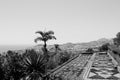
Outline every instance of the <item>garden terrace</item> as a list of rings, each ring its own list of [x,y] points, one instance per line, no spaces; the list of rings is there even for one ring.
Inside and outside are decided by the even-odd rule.
[[[89,59],[90,59],[93,54],[94,53],[82,53],[82,54],[77,57],[77,58],[73,60],[69,63],[65,65],[62,67],[61,68],[61,69],[54,72],[53,72],[51,76],[54,76],[55,78],[60,77],[64,80],[78,80],[82,79],[82,77],[84,73],[84,68],[85,68],[87,64]]]

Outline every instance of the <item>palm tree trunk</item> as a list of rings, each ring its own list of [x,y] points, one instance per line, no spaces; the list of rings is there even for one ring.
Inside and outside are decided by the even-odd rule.
[[[44,43],[44,55],[48,63],[48,57],[47,44],[45,40]],[[47,74],[47,65],[46,63],[45,70],[45,74]]]
[[[45,51],[44,53],[46,56],[47,52],[47,44],[45,40],[44,42],[44,47]]]

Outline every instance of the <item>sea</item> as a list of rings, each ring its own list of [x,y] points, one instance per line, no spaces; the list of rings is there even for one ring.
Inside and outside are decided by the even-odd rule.
[[[15,51],[18,50],[22,50],[29,49],[33,47],[33,45],[0,45],[0,53],[7,52],[9,50]]]

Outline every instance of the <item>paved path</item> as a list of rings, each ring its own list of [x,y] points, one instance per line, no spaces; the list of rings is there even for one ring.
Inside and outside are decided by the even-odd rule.
[[[86,74],[85,80],[120,80],[120,73],[117,69],[116,64],[117,66],[117,62],[112,58],[113,57],[108,54],[110,53],[102,52],[104,53],[101,52],[99,53],[97,53],[94,59],[94,61],[93,61],[91,66],[89,70],[87,76]]]
[[[90,54],[82,54],[74,60],[72,61],[68,64],[63,67],[61,67],[63,68],[53,73],[55,74],[53,74],[56,78],[56,80],[120,80],[120,73],[117,68],[116,65],[117,67],[117,63],[114,59],[109,53],[103,52],[100,52],[96,53],[92,54],[94,55]],[[61,77],[63,79],[57,79],[57,77]]]

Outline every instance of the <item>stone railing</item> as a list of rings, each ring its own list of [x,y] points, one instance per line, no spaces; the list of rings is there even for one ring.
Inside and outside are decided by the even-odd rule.
[[[115,59],[120,67],[120,56],[118,54],[114,54],[113,52],[109,50],[110,51],[108,51],[110,55],[114,58],[114,61]]]
[[[109,49],[108,53],[109,51],[109,55],[114,59],[112,59],[113,61],[116,65],[116,68],[117,66],[119,73],[120,71],[120,57],[116,54],[115,54],[111,51]]]
[[[54,69],[48,72],[48,76],[50,73],[50,75],[54,73],[55,71],[56,73],[58,69],[58,72],[61,68],[68,64],[75,59],[81,55],[82,54],[79,54],[74,57],[70,59],[61,65]]]

